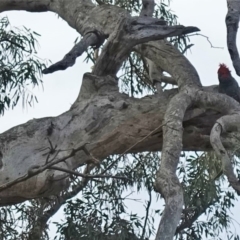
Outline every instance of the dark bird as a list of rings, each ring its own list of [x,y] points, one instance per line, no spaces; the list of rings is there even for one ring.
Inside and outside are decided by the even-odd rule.
[[[228,67],[224,64],[220,64],[218,71],[219,87],[219,93],[222,93],[227,95],[233,98],[237,101],[240,102],[240,93],[239,86],[236,80],[232,77],[231,72]]]

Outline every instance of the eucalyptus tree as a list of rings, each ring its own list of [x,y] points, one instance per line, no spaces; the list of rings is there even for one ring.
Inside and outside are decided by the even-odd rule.
[[[64,210],[66,222],[57,224],[58,232],[56,239],[146,239],[153,236],[153,227],[154,215],[149,211],[153,196],[153,190],[163,198],[165,202],[156,236],[156,240],[185,239],[201,239],[204,231],[206,236],[217,236],[223,228],[228,229],[231,221],[228,212],[236,196],[233,192],[223,192],[221,188],[225,178],[219,177],[223,173],[234,190],[239,194],[240,188],[238,177],[234,173],[234,165],[239,160],[232,157],[238,153],[239,104],[227,95],[219,94],[216,86],[203,87],[197,71],[184,54],[190,47],[187,34],[200,31],[196,26],[183,26],[178,24],[175,16],[168,9],[166,3],[158,3],[153,0],[132,1],[50,0],[28,1],[1,0],[0,11],[21,10],[33,12],[54,12],[79,33],[81,38],[61,60],[42,70],[42,74],[51,74],[73,67],[77,57],[88,51],[88,59],[94,62],[92,72],[84,74],[81,88],[75,102],[68,111],[58,116],[32,120],[22,125],[16,126],[0,135],[0,159],[1,163],[0,190],[0,199],[2,221],[2,236],[11,239],[48,239],[47,222],[67,201]],[[236,74],[240,75],[240,64],[236,41],[236,37],[240,11],[240,1],[228,0],[228,11],[226,19],[227,33],[227,45]],[[142,218],[126,211],[123,193],[133,187],[147,191],[149,198],[145,206],[146,216]],[[187,159],[185,166],[180,158],[182,151],[201,151],[201,154]],[[210,216],[210,220],[203,222],[197,221],[204,212]],[[13,224],[22,227],[22,231],[12,228]],[[228,232],[232,238],[238,239],[237,234]],[[165,88],[169,84],[176,85],[174,89]],[[143,91],[148,92],[148,96],[140,97]],[[78,199],[71,199],[78,194]],[[18,222],[28,222],[22,225]]]

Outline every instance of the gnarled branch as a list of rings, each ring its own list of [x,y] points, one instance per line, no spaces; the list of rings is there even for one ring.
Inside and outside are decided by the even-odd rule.
[[[171,36],[175,36],[189,33],[199,31],[199,29],[195,27],[185,27],[180,25],[176,26],[166,26],[165,21],[157,19],[146,17],[140,17],[126,18],[124,15],[119,17],[118,26],[115,30],[110,36],[107,43],[104,47],[102,53],[98,59],[95,65],[93,70],[93,74],[100,76],[109,75],[116,75],[121,66],[123,62],[129,54],[135,45],[153,40],[163,39]]]
[[[221,117],[217,122],[212,129],[210,137],[211,143],[213,147],[213,148],[222,161],[223,172],[227,177],[230,184],[240,196],[240,183],[239,179],[235,176],[230,158],[227,151],[226,150],[222,143],[221,138],[221,134],[223,134],[230,131],[235,131],[239,130],[240,124],[240,117],[239,112],[238,114],[228,115]],[[236,139],[236,146],[240,144],[239,143]]]
[[[156,240],[169,240],[173,239],[176,229],[181,217],[182,209],[184,201],[183,198],[183,191],[180,183],[176,175],[176,171],[180,156],[182,148],[182,138],[183,132],[182,123],[186,109],[191,103],[191,98],[186,94],[182,92],[173,97],[169,103],[166,113],[164,117],[164,121],[167,125],[163,127],[163,149],[161,157],[161,161],[159,169],[157,173],[155,184],[155,189],[164,197],[165,201],[165,207],[163,213],[156,236]]]

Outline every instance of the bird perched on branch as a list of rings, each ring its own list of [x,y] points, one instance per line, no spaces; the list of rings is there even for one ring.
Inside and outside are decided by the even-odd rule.
[[[220,64],[218,71],[219,87],[219,93],[222,93],[227,95],[233,98],[237,101],[240,102],[240,93],[239,86],[236,80],[233,78],[229,69],[225,64]]]

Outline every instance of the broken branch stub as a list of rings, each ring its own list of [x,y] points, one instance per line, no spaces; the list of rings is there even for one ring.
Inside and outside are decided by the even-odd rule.
[[[65,70],[70,67],[74,65],[77,58],[78,57],[82,55],[87,49],[90,46],[99,46],[99,44],[101,44],[103,40],[98,37],[94,32],[94,31],[89,32],[85,34],[81,40],[67,53],[61,61],[55,63],[41,72],[44,74],[48,74],[61,70]]]
[[[122,64],[132,50],[134,46],[143,43],[150,41],[162,39],[172,36],[176,36],[193,32],[199,31],[199,29],[195,27],[185,27],[180,25],[176,26],[167,26],[165,21],[148,17],[126,17],[126,15],[121,15],[119,19],[117,27],[113,33],[110,36],[106,44],[103,49],[101,54],[96,63],[93,69],[93,74],[100,76],[109,75],[116,75]]]

